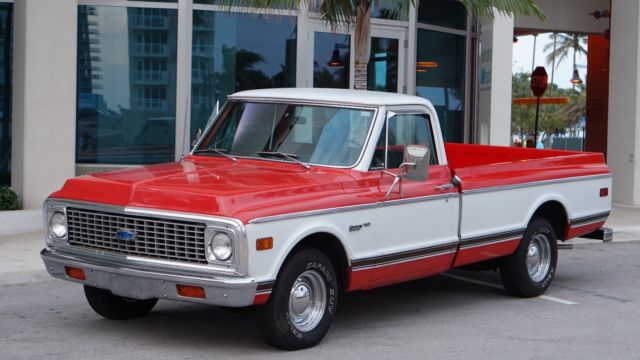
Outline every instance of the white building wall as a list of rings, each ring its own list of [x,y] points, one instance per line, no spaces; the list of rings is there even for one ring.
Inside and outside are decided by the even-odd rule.
[[[45,197],[62,185],[64,180],[75,175],[75,123],[77,0],[20,0],[15,2],[14,20],[13,125],[12,156],[12,186],[20,196],[25,209],[40,208]]]
[[[636,206],[640,206],[640,60],[640,27],[638,23],[640,16],[640,5],[638,1],[620,0],[612,0],[612,9],[610,61],[610,74],[608,128],[608,143],[607,152],[608,164],[613,174],[613,201],[617,203]]]
[[[536,0],[536,2],[548,20],[543,21],[534,16],[530,17],[520,17],[515,20],[515,28],[522,29],[578,33],[598,33],[602,34],[609,25],[607,19],[603,19],[597,20],[588,13],[598,10],[602,10],[609,9],[609,0]],[[624,0],[634,4],[637,0]]]
[[[513,17],[497,16],[494,21],[488,20],[481,20],[480,39],[480,46],[478,111],[477,128],[475,142],[483,144],[510,146],[511,120],[512,78],[511,74],[512,62]]]

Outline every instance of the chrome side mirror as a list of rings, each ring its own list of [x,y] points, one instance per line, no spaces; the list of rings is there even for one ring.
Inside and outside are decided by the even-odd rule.
[[[386,193],[386,199],[389,200],[392,192],[396,185],[398,185],[399,194],[402,196],[402,183],[405,178],[410,180],[419,181],[425,181],[428,179],[428,175],[430,160],[430,150],[428,146],[420,145],[407,145],[404,150],[403,161],[399,166],[398,173],[397,175],[387,171],[382,172],[395,178],[391,186]]]
[[[428,146],[420,145],[406,145],[404,152],[403,164],[400,165],[400,176],[410,180],[421,181],[425,181],[428,179],[428,175],[430,160],[430,150]]]

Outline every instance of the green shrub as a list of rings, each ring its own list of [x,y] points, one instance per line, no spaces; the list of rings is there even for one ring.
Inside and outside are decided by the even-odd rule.
[[[13,190],[7,186],[0,186],[0,211],[5,210],[19,210],[20,208],[19,198]]]

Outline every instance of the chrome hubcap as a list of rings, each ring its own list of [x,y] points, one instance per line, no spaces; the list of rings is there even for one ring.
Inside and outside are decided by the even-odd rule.
[[[292,323],[296,329],[303,332],[307,332],[314,329],[322,319],[326,305],[326,286],[321,276],[316,271],[307,270],[298,277],[291,288],[289,303],[289,316]]]
[[[536,234],[529,245],[526,258],[526,262],[529,275],[532,280],[536,282],[542,281],[546,276],[550,268],[551,260],[551,251],[548,237],[543,234]]]

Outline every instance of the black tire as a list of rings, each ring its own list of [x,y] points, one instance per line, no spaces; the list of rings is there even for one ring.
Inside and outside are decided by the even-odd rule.
[[[500,267],[502,281],[506,291],[512,295],[520,297],[535,297],[544,293],[550,285],[556,271],[557,259],[557,236],[549,221],[540,217],[536,217],[531,220],[515,253],[502,259]],[[527,260],[528,255],[531,255],[532,273],[530,272]]]
[[[124,320],[131,319],[143,316],[149,313],[157,303],[157,299],[140,300],[127,298],[115,295],[111,291],[97,288],[85,285],[84,290],[87,301],[93,310],[98,314],[108,319],[117,320]]]
[[[258,310],[257,317],[259,330],[266,341],[274,347],[287,350],[296,350],[310,347],[319,343],[327,333],[332,322],[337,309],[338,299],[338,284],[335,270],[330,260],[321,252],[315,249],[305,248],[297,252],[285,263],[280,271],[275,285],[267,303]],[[324,301],[322,309],[315,312],[316,316],[309,316],[316,319],[317,324],[306,330],[304,323],[296,322],[296,317],[300,318],[292,308],[290,313],[290,303],[295,294],[292,290],[295,284],[300,291],[302,304],[307,300],[302,295],[307,288],[308,298],[312,298],[317,294],[318,301],[310,301],[308,306],[301,305],[297,310],[314,308],[312,304],[319,304]],[[316,284],[321,281],[325,289],[324,296],[312,284]]]

